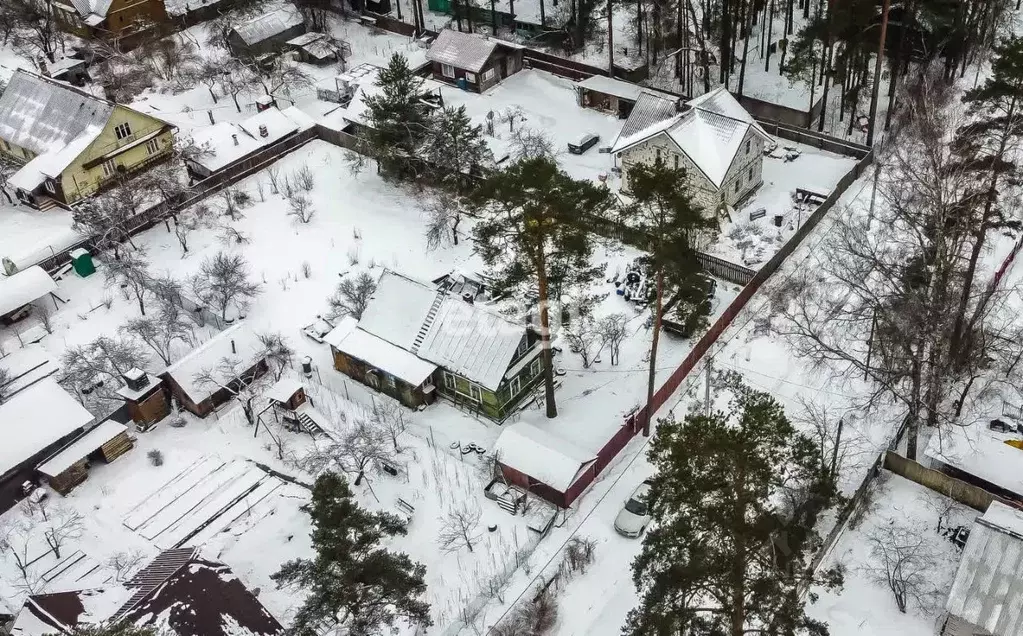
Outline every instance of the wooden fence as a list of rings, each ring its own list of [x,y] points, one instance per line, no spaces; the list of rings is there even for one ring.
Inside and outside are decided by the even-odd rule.
[[[982,512],[986,511],[992,501],[999,501],[1009,506],[1018,507],[1017,503],[1007,500],[984,489],[923,465],[890,451],[883,454],[883,464],[886,469],[963,504]]]

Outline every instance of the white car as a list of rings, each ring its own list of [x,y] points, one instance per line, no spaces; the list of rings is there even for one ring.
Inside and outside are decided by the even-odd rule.
[[[643,481],[633,492],[614,521],[614,528],[621,535],[632,538],[639,537],[644,531],[650,520],[647,502],[652,482],[648,479]]]

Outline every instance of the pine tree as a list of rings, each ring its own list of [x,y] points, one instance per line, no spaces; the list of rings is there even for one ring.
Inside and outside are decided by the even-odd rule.
[[[982,297],[971,314],[967,317],[978,262],[989,232],[1020,228],[1019,221],[1006,217],[999,194],[1006,188],[1016,188],[1020,182],[1020,169],[1015,160],[1023,135],[1023,39],[1014,36],[994,48],[995,57],[992,63],[992,72],[983,85],[966,92],[964,96],[972,121],[958,130],[953,142],[953,147],[963,166],[974,177],[975,189],[964,196],[965,206],[968,210],[973,240],[951,338],[951,357],[960,361],[968,357],[966,343],[987,309],[987,299]]]
[[[315,481],[310,508],[313,527],[311,537],[316,556],[311,559],[299,559],[287,562],[271,578],[280,585],[295,585],[309,593],[295,616],[291,632],[299,636],[315,636],[324,625],[340,624],[349,636],[367,636],[388,632],[400,621],[426,626],[432,625],[429,605],[420,599],[427,589],[424,581],[425,567],[410,560],[406,554],[390,552],[379,545],[387,537],[407,534],[400,518],[388,513],[371,513],[357,505],[345,477],[327,471]]]
[[[443,108],[433,120],[429,138],[423,152],[437,183],[456,188],[461,187],[469,175],[477,175],[490,154],[482,134],[482,126],[472,124],[464,106]]]
[[[649,366],[647,405],[651,404],[653,399],[658,342],[664,302],[665,276],[678,286],[686,286],[702,270],[696,258],[696,244],[717,230],[717,221],[692,199],[685,167],[669,167],[659,156],[653,164],[639,163],[629,168],[628,177],[634,200],[632,205],[627,208],[628,224],[642,232],[648,239],[647,249],[650,255],[650,266],[656,281],[653,333]],[[649,435],[649,420],[652,414],[648,413],[644,423],[644,435]]]
[[[372,155],[377,158],[378,166],[385,175],[396,177],[418,176],[420,163],[417,157],[423,141],[429,133],[431,109],[425,102],[424,80],[413,73],[403,54],[393,54],[387,67],[380,71],[376,83],[381,92],[365,98],[370,128],[367,137]]]
[[[810,439],[795,430],[780,406],[769,394],[752,390],[733,379],[731,403],[727,411],[687,416],[684,422],[664,421],[658,426],[648,457],[656,468],[648,504],[653,521],[633,567],[633,578],[641,597],[640,605],[629,614],[624,632],[630,636],[689,635],[712,636],[741,636],[746,633],[827,635],[827,626],[806,616],[798,585],[812,583],[833,587],[841,584],[841,571],[833,570],[815,576],[808,563],[808,553],[815,539],[811,529],[817,513],[827,503],[834,484],[822,483],[821,459]],[[793,501],[786,507],[778,502]]]
[[[549,419],[557,416],[554,388],[549,311],[550,299],[561,300],[551,294],[552,272],[556,273],[559,286],[578,283],[594,271],[591,264],[592,240],[587,231],[587,218],[604,214],[613,204],[609,190],[589,181],[575,180],[559,169],[554,160],[547,156],[521,160],[487,178],[473,194],[473,200],[486,210],[474,228],[478,252],[494,273],[498,289],[510,290],[525,283],[534,289],[539,306],[540,333],[543,348],[546,412]]]

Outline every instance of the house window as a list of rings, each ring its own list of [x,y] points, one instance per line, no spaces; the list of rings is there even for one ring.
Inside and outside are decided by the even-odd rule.
[[[478,402],[482,402],[482,396],[480,387],[474,384],[469,385],[471,399],[472,399]]]
[[[680,160],[679,155],[675,154],[673,155],[674,159],[674,169],[677,170],[679,169],[679,164]]]
[[[117,139],[120,140],[130,136],[132,134],[129,123],[125,122],[116,126],[114,130]]]
[[[159,141],[156,139],[151,139],[146,143],[146,147],[147,155],[152,155],[157,153],[160,149]]]
[[[516,356],[519,357],[525,354],[528,346],[528,341],[527,337],[523,337],[518,346]]]
[[[741,178],[737,178],[735,182],[735,191],[737,194],[740,190],[741,186]]]
[[[521,379],[517,376],[512,379],[510,386],[510,397],[513,397],[517,395],[521,392]]]
[[[540,374],[541,368],[541,362],[539,357],[530,364],[529,371],[529,375],[531,378],[536,376]]]
[[[747,180],[750,182],[754,181],[753,180],[753,169],[751,166],[748,170],[747,176]]]
[[[44,183],[46,191],[50,193],[55,193],[55,187],[54,183],[52,179],[47,179]]]
[[[467,82],[474,83],[476,82],[476,76],[474,73],[466,72],[465,75]]]
[[[746,151],[745,149],[746,154],[749,154],[751,151],[751,140],[747,140],[746,145]]]
[[[494,78],[495,74],[494,69],[488,69],[482,73],[482,80],[485,82],[489,81]]]
[[[116,174],[117,168],[115,160],[110,159],[103,162],[102,166],[103,172],[104,177],[110,177]]]
[[[449,78],[455,78],[455,71],[453,66],[446,64],[441,64],[441,71],[443,76]]]
[[[456,387],[455,376],[449,373],[445,372],[444,375],[444,386],[448,389],[455,390]]]
[[[396,387],[395,377],[389,374],[384,374],[384,382],[386,386],[392,389]]]
[[[661,150],[660,148],[656,148],[655,153],[656,151],[656,161],[661,161]]]

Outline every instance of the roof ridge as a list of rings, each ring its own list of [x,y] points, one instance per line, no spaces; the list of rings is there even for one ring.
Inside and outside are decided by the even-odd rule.
[[[30,77],[42,80],[56,87],[79,95],[84,97],[89,98],[109,106],[117,106],[117,103],[87,92],[71,85],[59,81],[41,74],[36,73],[30,70],[22,68],[17,68],[16,72],[22,73]]]

